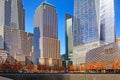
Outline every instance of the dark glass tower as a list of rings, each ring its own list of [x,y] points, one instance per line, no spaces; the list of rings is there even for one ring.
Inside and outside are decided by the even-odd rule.
[[[73,36],[72,32],[73,28],[72,30],[73,24],[73,16],[69,14],[65,14],[65,18],[66,28],[65,26],[66,30],[66,33],[65,31],[66,35],[66,58],[68,61],[68,65],[71,65],[72,64],[73,50]]]

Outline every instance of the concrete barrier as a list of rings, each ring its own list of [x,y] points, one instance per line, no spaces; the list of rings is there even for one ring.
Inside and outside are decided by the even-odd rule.
[[[0,80],[14,80],[12,79],[11,79],[3,77],[0,76]]]
[[[0,76],[2,76],[10,78],[14,80],[120,80],[120,74],[0,74]]]

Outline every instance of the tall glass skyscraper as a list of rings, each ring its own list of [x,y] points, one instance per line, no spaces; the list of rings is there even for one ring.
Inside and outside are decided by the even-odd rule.
[[[65,38],[66,42],[66,55],[68,62],[69,60],[68,65],[70,65],[72,64],[73,52],[73,36],[72,32],[73,24],[73,16],[69,14],[65,14],[65,18],[66,28],[65,27],[66,31],[66,40]]]
[[[0,27],[1,25],[6,26],[10,26],[15,29],[24,30],[25,30],[25,11],[22,4],[22,0],[0,0],[0,13],[1,11],[0,16]]]
[[[10,0],[12,1],[11,8],[11,26],[17,28],[15,29],[25,30],[25,11],[22,4],[22,0]]]
[[[86,54],[89,50],[99,47],[99,42],[100,44],[99,39],[99,0],[74,0],[74,21],[73,25],[74,23],[73,28],[73,65],[84,65],[86,61]]]
[[[11,0],[0,0],[0,26],[5,26],[3,25],[10,26],[11,20]]]
[[[6,51],[7,51],[8,54],[19,61],[24,60],[25,62],[25,57],[26,55],[24,54],[28,53],[27,50],[28,46],[27,48],[27,42],[28,42],[26,38],[27,37],[27,33],[25,31],[25,11],[23,7],[22,0],[0,0],[0,46],[1,44],[0,48],[1,48]],[[2,44],[4,45],[1,45]]]
[[[74,19],[73,34],[73,45],[76,46],[92,42],[99,40],[98,29],[98,25],[99,27],[97,20],[98,14],[96,13],[98,13],[96,5],[96,2],[97,4],[96,0],[74,0],[74,14],[75,18]]]
[[[114,7],[114,0],[107,0],[109,1],[104,0],[100,0],[100,40],[104,42],[109,44],[110,43],[116,42],[115,41],[115,35],[116,37],[115,30],[115,22]]]

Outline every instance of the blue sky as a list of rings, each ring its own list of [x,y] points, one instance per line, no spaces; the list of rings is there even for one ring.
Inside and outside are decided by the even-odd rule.
[[[58,37],[59,35],[59,39],[61,42],[61,53],[65,53],[65,13],[68,13],[73,15],[74,0],[48,0],[46,1],[54,5],[56,8],[58,15],[58,29],[59,33]],[[46,0],[23,0],[23,5],[25,9],[25,23],[26,31],[28,32],[32,32],[33,34],[34,24],[34,17],[35,9],[44,1]],[[120,37],[120,0],[115,0],[115,6],[116,22],[116,35]]]

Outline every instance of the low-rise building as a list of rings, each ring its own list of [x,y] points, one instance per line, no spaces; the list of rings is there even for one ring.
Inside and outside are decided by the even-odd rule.
[[[100,41],[95,41],[97,42],[93,42],[86,44],[77,46],[73,48],[73,64],[74,66],[78,65],[82,65],[80,64],[84,65],[86,62],[86,53],[90,50],[96,48],[100,46]]]
[[[116,42],[120,41],[120,38],[118,37],[116,37]]]
[[[0,63],[4,63],[6,60],[8,56],[7,53],[8,52],[4,50],[0,50]]]
[[[23,62],[24,60],[24,64],[26,60],[25,57],[29,57],[29,60],[33,62],[34,53],[33,46],[33,35],[32,33],[28,33],[22,30],[15,29],[9,26],[0,26],[0,50],[5,53],[4,51],[8,52],[7,53],[6,55],[9,55],[9,59],[11,62],[15,60],[13,59],[17,59],[19,61],[23,60],[21,61]],[[21,57],[25,59],[23,59],[19,58]]]
[[[87,52],[86,59],[86,64],[90,62],[97,63],[97,62],[101,62],[104,63],[102,62],[106,63],[109,67],[111,67],[113,62],[119,58],[120,58],[120,41],[116,43],[113,43],[99,47],[91,50]]]

